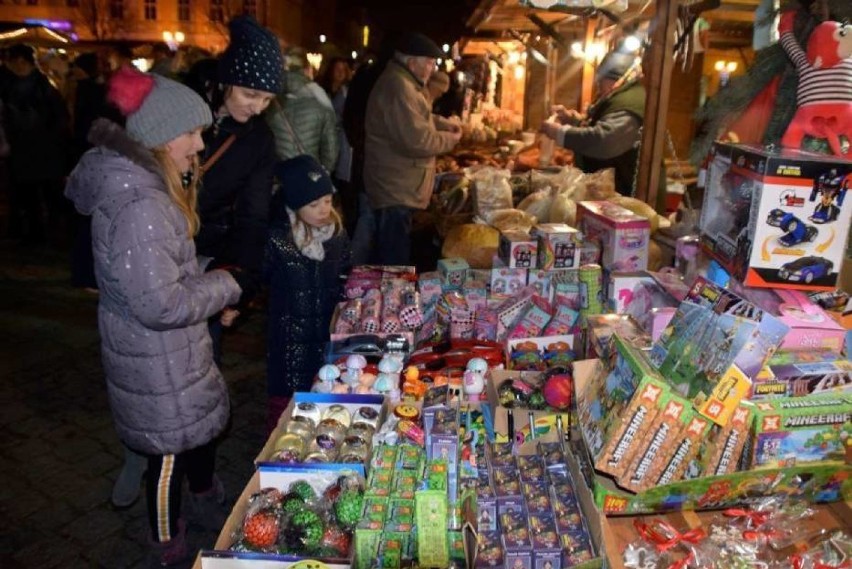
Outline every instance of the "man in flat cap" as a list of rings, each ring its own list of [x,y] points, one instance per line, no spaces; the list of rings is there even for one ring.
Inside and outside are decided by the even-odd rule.
[[[365,189],[376,218],[376,256],[379,263],[386,265],[408,264],[410,260],[410,234],[413,211],[428,207],[434,184],[436,156],[450,151],[460,141],[461,129],[457,123],[432,115],[431,106],[424,93],[424,89],[435,68],[437,58],[443,55],[438,46],[426,36],[414,33],[405,36],[399,44],[393,58],[378,80],[369,98],[365,120],[366,139],[364,177]]]

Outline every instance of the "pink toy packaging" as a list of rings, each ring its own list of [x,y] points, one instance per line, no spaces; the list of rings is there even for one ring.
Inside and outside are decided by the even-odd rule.
[[[550,303],[553,299],[553,295],[552,276],[551,271],[548,271],[539,269],[529,270],[528,274],[527,285],[532,287],[536,290],[536,295],[545,299]]]
[[[791,351],[831,350],[840,354],[845,344],[846,330],[832,318],[817,304],[812,301],[806,293],[797,290],[744,288],[734,282],[730,289],[775,317],[790,328],[778,350]]]
[[[487,288],[485,282],[473,280],[467,280],[462,289],[462,293],[470,310],[475,312],[485,308],[487,304]]]
[[[716,143],[707,172],[707,185],[700,219],[701,247],[746,287],[812,290],[832,290],[837,287],[852,217],[852,204],[844,198],[852,182],[852,160],[794,150],[770,151],[758,146]]]
[[[520,268],[493,268],[491,274],[491,298],[500,300],[512,297],[526,286],[528,269]]]
[[[647,272],[642,271],[638,272],[613,272],[608,275],[607,280],[607,309],[612,312],[619,314],[624,314],[633,300],[634,292],[640,284],[653,284],[653,278]]]
[[[536,240],[526,233],[521,231],[505,231],[500,234],[498,250],[498,254],[503,263],[510,268],[534,268],[536,262],[538,246]]]
[[[537,262],[538,268],[545,270],[575,268],[580,266],[580,235],[577,230],[565,224],[554,223],[538,224],[532,231],[533,236],[538,242],[538,255]]]
[[[442,294],[442,282],[441,275],[435,271],[420,273],[418,283],[421,303],[425,306],[430,306],[439,300]]]
[[[646,270],[648,261],[648,247],[650,239],[650,224],[647,218],[638,215],[618,205],[602,201],[585,201],[578,204],[577,217],[580,228],[587,239],[599,241],[602,251],[601,264],[605,270],[628,272]]]

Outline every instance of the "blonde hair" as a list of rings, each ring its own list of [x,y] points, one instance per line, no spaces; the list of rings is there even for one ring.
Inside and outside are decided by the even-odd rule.
[[[294,237],[296,229],[295,225],[298,224],[303,228],[306,237],[305,246],[313,241],[313,226],[307,223],[305,223],[299,215],[298,210],[295,213],[295,222],[292,230]],[[330,214],[331,219],[334,226],[334,231],[332,236],[337,236],[342,231],[342,218],[340,214],[334,206],[332,206]]]
[[[169,196],[184,216],[188,226],[189,239],[192,239],[198,231],[200,226],[200,219],[197,212],[198,182],[200,176],[198,156],[193,157],[190,172],[189,182],[185,184],[181,173],[165,147],[160,147],[152,149],[154,156],[161,168],[163,177],[166,184],[167,192]]]

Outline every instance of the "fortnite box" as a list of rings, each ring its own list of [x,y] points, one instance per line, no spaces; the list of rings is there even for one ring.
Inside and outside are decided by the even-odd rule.
[[[757,400],[775,397],[799,397],[811,394],[824,394],[828,392],[852,392],[852,363],[847,359],[841,359],[836,352],[785,352],[772,357],[753,381],[750,399]],[[777,358],[780,354],[784,357]]]
[[[758,402],[755,407],[751,444],[747,448],[744,465],[752,469],[781,468],[799,465],[839,465],[852,463],[852,396],[844,394],[806,396],[801,398],[777,399]]]
[[[650,234],[650,224],[647,218],[638,215],[618,205],[603,201],[585,201],[579,203],[577,209],[577,222],[586,239],[598,241],[602,249],[602,259],[601,264],[605,270],[630,272],[635,271],[643,271],[647,269]]]
[[[651,350],[649,358],[677,394],[690,398],[695,398],[698,411],[718,424],[725,425],[736,406],[750,390],[751,382],[788,332],[788,327],[776,318],[729,291],[699,277],[695,282],[669,324]]]
[[[701,246],[746,286],[827,290],[837,287],[852,216],[852,203],[845,203],[844,199],[852,169],[852,162],[837,157],[790,150],[771,152],[757,146],[717,143],[714,147],[707,175],[707,183],[700,221]]]

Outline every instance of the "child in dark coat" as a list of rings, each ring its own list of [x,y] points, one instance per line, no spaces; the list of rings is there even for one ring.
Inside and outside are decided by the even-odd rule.
[[[272,200],[270,230],[265,252],[264,271],[269,288],[269,304],[267,346],[267,377],[269,401],[268,428],[272,430],[295,391],[309,391],[316,373],[324,362],[324,350],[329,338],[330,321],[342,289],[341,277],[349,269],[350,245],[339,214],[332,206],[333,184],[326,170],[310,156],[302,155],[276,164],[275,173],[281,187]]]

